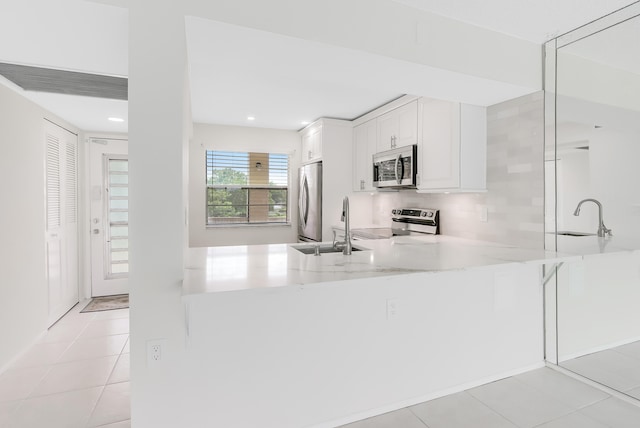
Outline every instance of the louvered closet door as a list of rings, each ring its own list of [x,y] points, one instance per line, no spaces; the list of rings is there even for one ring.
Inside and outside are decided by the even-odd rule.
[[[78,302],[78,179],[78,157],[77,136],[45,120],[46,192],[46,255],[49,307],[48,319],[50,326]]]

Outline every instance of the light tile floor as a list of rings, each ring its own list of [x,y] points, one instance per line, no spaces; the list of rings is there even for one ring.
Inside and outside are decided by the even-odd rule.
[[[375,417],[345,425],[344,428],[393,428],[397,427],[420,428],[622,428],[640,428],[640,408],[611,396],[602,391],[549,368],[543,368],[485,385]]]
[[[79,313],[88,302],[81,302],[50,329],[44,337],[6,371],[0,375],[0,428],[41,428],[130,427],[129,354],[129,309],[87,313]]]
[[[0,428],[68,428],[101,427],[121,428],[130,427],[129,358],[129,310],[121,310],[81,314],[83,303],[76,307],[52,328],[43,339],[0,376]],[[640,427],[640,408],[611,396],[599,390],[551,369],[543,368],[465,391],[350,424],[344,428],[611,428]],[[635,352],[635,347],[629,346],[623,350],[628,354]]]
[[[632,396],[636,398],[640,399],[640,341],[639,341],[590,354],[570,360],[561,363],[561,366],[590,379]]]

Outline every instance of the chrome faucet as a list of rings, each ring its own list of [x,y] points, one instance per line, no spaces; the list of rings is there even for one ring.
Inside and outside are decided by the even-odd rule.
[[[341,217],[341,221],[345,223],[344,242],[335,242],[335,230],[334,233],[334,241],[333,245],[335,249],[343,248],[343,255],[351,255],[352,253],[351,235],[350,230],[350,225],[349,216],[350,218],[349,209],[349,199],[345,196],[343,200],[343,205]]]
[[[601,237],[605,237],[607,234],[612,237],[612,231],[605,226],[603,222],[603,209],[602,204],[598,201],[594,199],[589,198],[581,201],[579,203],[573,214],[577,217],[580,213],[581,205],[585,202],[591,202],[595,203],[598,207],[599,219],[599,224],[597,234],[597,236]]]

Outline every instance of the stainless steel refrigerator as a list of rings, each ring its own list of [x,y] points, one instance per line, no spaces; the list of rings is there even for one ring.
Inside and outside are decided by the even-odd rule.
[[[299,199],[298,204],[299,210],[298,237],[299,241],[314,241],[318,242],[322,241],[322,163],[318,162],[302,166],[299,170]]]

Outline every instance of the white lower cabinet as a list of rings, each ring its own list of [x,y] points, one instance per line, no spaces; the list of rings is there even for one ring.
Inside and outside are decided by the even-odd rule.
[[[373,177],[372,156],[376,153],[377,135],[377,120],[371,120],[353,128],[353,156],[354,162],[353,185],[352,189],[356,192],[363,191],[373,191]]]
[[[425,193],[448,192],[473,192],[486,191],[486,108],[459,103],[426,98],[420,98],[418,102],[419,117],[418,168],[417,191]]]

